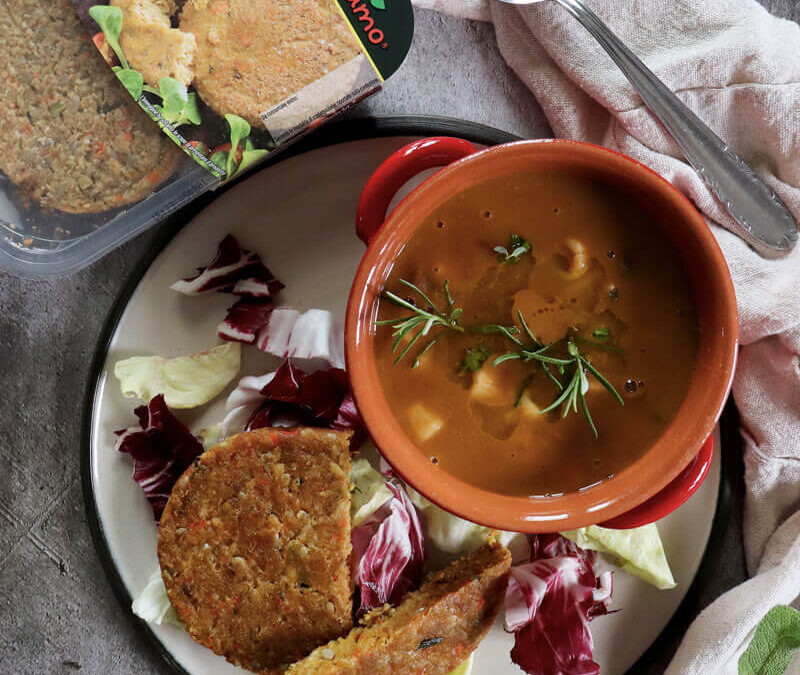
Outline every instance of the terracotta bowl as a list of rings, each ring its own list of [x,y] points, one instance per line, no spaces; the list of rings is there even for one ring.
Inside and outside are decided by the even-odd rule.
[[[694,206],[664,179],[632,159],[599,146],[563,140],[522,141],[478,151],[465,140],[437,138],[415,142],[390,156],[369,179],[358,207],[357,233],[368,245],[350,293],[345,332],[346,357],[356,403],[378,448],[397,473],[421,494],[448,511],[468,520],[500,529],[532,533],[559,531],[595,524],[624,528],[646,524],[666,515],[688,499],[706,477],[713,453],[712,433],[729,393],[736,359],[738,339],[737,307],[728,267],[711,232]],[[375,320],[382,289],[397,256],[418,225],[434,208],[471,186],[497,177],[543,168],[552,170],[581,168],[655,206],[669,225],[667,235],[674,241],[694,291],[700,324],[699,357],[689,391],[673,422],[641,458],[614,477],[591,488],[559,496],[529,498],[490,492],[468,484],[429,462],[428,456],[417,448],[393,414],[386,401],[375,364]],[[387,206],[398,189],[419,171],[446,165],[422,183],[386,217]]]

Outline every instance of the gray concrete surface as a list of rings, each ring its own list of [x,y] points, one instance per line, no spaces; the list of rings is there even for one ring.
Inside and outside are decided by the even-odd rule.
[[[128,273],[156,234],[151,232],[122,247],[95,265],[70,278],[44,282],[17,279],[0,273],[0,520],[0,675],[35,675],[73,673],[129,675],[147,673],[166,675],[170,670],[135,631],[110,590],[94,550],[84,514],[79,473],[79,440],[82,399],[94,346],[112,302]],[[403,69],[389,81],[383,94],[362,104],[358,114],[436,114],[471,119],[528,137],[547,135],[547,126],[532,96],[507,69],[497,51],[491,27],[419,11],[416,43]],[[739,547],[739,526],[735,519],[722,546],[731,553],[716,583],[699,601],[703,605],[744,576]],[[767,7],[779,16],[800,20],[800,0],[766,0]]]

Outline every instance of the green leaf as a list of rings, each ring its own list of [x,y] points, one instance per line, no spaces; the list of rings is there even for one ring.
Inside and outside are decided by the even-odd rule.
[[[226,173],[226,169],[228,158],[229,152],[220,150],[212,154],[210,161],[222,171]]]
[[[104,35],[106,40],[117,56],[124,69],[128,69],[129,65],[120,46],[119,41],[123,23],[123,14],[121,8],[104,5],[94,5],[89,10],[89,14],[93,20],[97,23]]]
[[[513,233],[510,238],[508,246],[497,246],[492,249],[498,256],[500,262],[509,263],[517,263],[521,256],[531,251],[531,245],[528,241]]]
[[[605,327],[599,327],[592,331],[592,337],[601,342],[606,342],[611,338],[611,333],[609,329]]]
[[[252,150],[244,150],[242,154],[242,158],[240,163],[233,176],[237,176],[248,170],[249,168],[258,162],[264,157],[269,154],[269,151],[262,149],[256,149]]]
[[[461,372],[463,373],[470,372],[475,372],[480,369],[489,356],[489,351],[485,345],[480,343],[475,346],[467,348],[464,355]]]
[[[385,10],[386,9],[385,0],[370,0],[370,4],[374,7],[381,10]]]
[[[196,94],[188,92],[186,85],[173,78],[166,77],[160,79],[158,94],[162,99],[162,113],[165,119],[176,126],[188,123],[197,125],[201,123]]]
[[[190,123],[196,125],[200,125],[202,121],[197,103],[197,93],[189,93],[187,102],[183,112],[183,117],[184,123]]]
[[[800,612],[786,606],[776,606],[767,613],[759,624],[749,645],[740,658],[738,664],[738,675],[782,675],[786,672],[795,652],[800,646]]]
[[[129,92],[136,101],[141,97],[143,89],[143,77],[138,71],[128,68],[122,68],[116,66],[112,68],[117,77]]]
[[[225,118],[229,125],[230,131],[231,147],[229,154],[226,168],[228,177],[234,176],[236,166],[235,159],[239,143],[249,135],[251,131],[251,126],[245,119],[233,114],[226,114]]]
[[[609,529],[593,525],[577,530],[562,532],[561,535],[574,542],[583,549],[596,551],[608,554],[614,557],[621,568],[660,589],[674,588],[676,584],[668,563],[661,539],[656,524],[650,524],[637,528],[622,530]]]

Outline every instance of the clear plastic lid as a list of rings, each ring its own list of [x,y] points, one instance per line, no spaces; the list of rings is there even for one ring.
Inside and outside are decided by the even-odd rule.
[[[0,148],[0,268],[16,275],[40,277],[69,273],[89,264],[220,183],[236,179],[264,159],[375,91],[403,60],[414,32],[410,0],[357,6],[347,0],[295,0],[289,4],[275,0],[258,7],[244,0],[6,0],[0,4],[0,39],[5,53],[0,62],[0,124],[5,142]]]

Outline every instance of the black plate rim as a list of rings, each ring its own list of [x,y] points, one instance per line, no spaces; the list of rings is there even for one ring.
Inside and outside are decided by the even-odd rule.
[[[134,615],[131,610],[132,599],[115,565],[97,508],[91,473],[91,427],[97,388],[114,332],[131,297],[154,260],[178,232],[212,201],[231,187],[227,187],[202,196],[166,219],[160,226],[161,232],[143,253],[115,299],[97,342],[84,393],[80,459],[81,481],[86,515],[95,549],[106,577],[125,614],[140,634],[177,675],[191,675],[175,659],[147,623]],[[521,140],[518,136],[487,125],[448,117],[428,116],[394,115],[362,117],[339,120],[326,125],[264,163],[257,171],[263,170],[290,157],[331,145],[380,137],[453,135],[482,145],[493,145]],[[700,566],[684,598],[663,631],[629,670],[627,675],[631,675],[659,665],[666,667],[662,655],[674,641],[675,634],[681,635],[697,613],[697,608],[704,589],[710,583],[711,565],[708,560],[723,538],[733,506],[734,485],[741,480],[741,468],[731,459],[736,453],[720,449],[722,463],[718,496],[712,528]],[[723,447],[729,441],[738,442],[737,414],[731,400],[726,408],[721,425]]]

